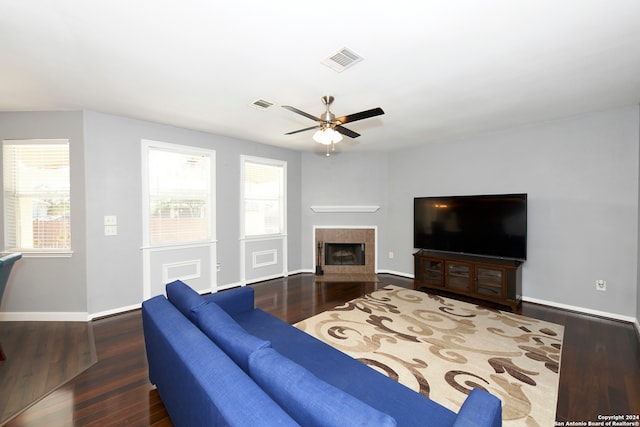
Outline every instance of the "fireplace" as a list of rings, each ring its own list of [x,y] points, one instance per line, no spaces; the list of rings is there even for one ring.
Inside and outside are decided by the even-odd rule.
[[[325,265],[365,265],[365,243],[325,243],[324,247],[325,259]]]
[[[376,227],[355,227],[335,228],[314,227],[314,265],[319,265],[321,270],[325,276],[375,274],[376,240]]]

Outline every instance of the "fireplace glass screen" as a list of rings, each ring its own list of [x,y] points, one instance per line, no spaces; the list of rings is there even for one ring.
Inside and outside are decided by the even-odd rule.
[[[365,243],[325,243],[325,265],[365,265]]]

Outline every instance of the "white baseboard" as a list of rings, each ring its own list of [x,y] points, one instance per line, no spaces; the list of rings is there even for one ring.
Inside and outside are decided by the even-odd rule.
[[[90,314],[86,312],[0,312],[0,321],[63,321],[84,322],[100,318],[114,315],[141,308],[141,303]],[[614,313],[605,312],[574,306],[523,296],[523,301],[539,304],[561,309],[627,322],[633,324],[640,338],[640,326],[639,319],[631,316],[626,316]],[[415,277],[411,274],[390,270],[378,270],[377,273],[384,274],[389,274],[412,279]],[[273,279],[283,277],[280,275],[266,277],[253,279],[245,283],[244,285]],[[217,290],[223,290],[243,286],[240,282],[217,286]],[[313,273],[315,270],[310,270],[301,269],[295,271],[289,272],[288,275],[292,275],[302,273]]]
[[[75,322],[84,322],[88,321],[89,317],[87,312],[0,312],[0,321],[56,321],[60,322],[64,321]]]
[[[581,313],[617,320],[634,324],[640,338],[640,319],[630,316],[626,316],[615,313],[611,313],[574,306],[523,296],[523,301],[534,303]],[[398,272],[390,270],[379,270],[378,273],[385,273],[399,276],[413,279],[415,275],[402,272]]]
[[[288,276],[304,273],[310,273],[315,271],[311,270],[300,269],[298,270],[290,271],[288,274]]]
[[[216,288],[215,292],[216,292],[237,287],[239,287],[243,286],[242,283],[238,282],[234,282],[236,283],[231,283],[223,285],[218,285]]]
[[[378,270],[376,274],[389,274],[393,275],[407,278],[412,279],[414,279],[414,275],[402,272],[392,270],[388,270],[380,269],[382,270]]]
[[[638,320],[634,317],[621,315],[616,313],[612,313],[580,307],[563,304],[550,301],[527,297],[523,296],[523,301],[544,305],[576,312],[622,321],[635,324],[638,328]]]
[[[280,274],[277,274],[266,276],[255,278],[245,280],[244,284],[251,284],[269,280],[276,279],[284,277],[283,274],[279,273]]]
[[[92,320],[115,315],[130,311],[136,310],[141,308],[141,303],[118,308],[90,314],[88,317],[89,320]]]

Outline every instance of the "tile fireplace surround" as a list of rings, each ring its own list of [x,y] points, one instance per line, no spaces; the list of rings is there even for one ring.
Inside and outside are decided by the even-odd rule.
[[[375,243],[375,228],[316,228],[314,243],[315,252],[314,265],[317,261],[318,251],[317,246],[319,241],[323,244],[322,255],[320,261],[325,274],[375,274],[375,256],[376,252]],[[365,260],[364,265],[325,265],[324,254],[324,243],[365,243]]]

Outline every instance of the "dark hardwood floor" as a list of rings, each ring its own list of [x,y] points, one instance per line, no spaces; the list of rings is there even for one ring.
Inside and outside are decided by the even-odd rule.
[[[72,322],[17,321],[0,323],[0,341],[9,349],[7,359],[0,363],[0,424],[13,417],[27,406],[78,375],[97,361],[91,322]]]
[[[157,393],[147,378],[147,368],[140,311],[136,311],[104,319],[92,323],[98,362],[9,422],[7,427],[26,426],[170,426],[171,422]],[[561,366],[557,421],[597,421],[599,415],[640,415],[640,341],[633,325],[523,302],[520,314],[564,325],[565,331]],[[389,275],[379,275],[380,283],[325,283],[313,285],[313,275],[302,274],[283,279],[272,280],[254,285],[257,306],[290,323],[294,323],[388,284],[392,284],[413,288],[413,280]]]

